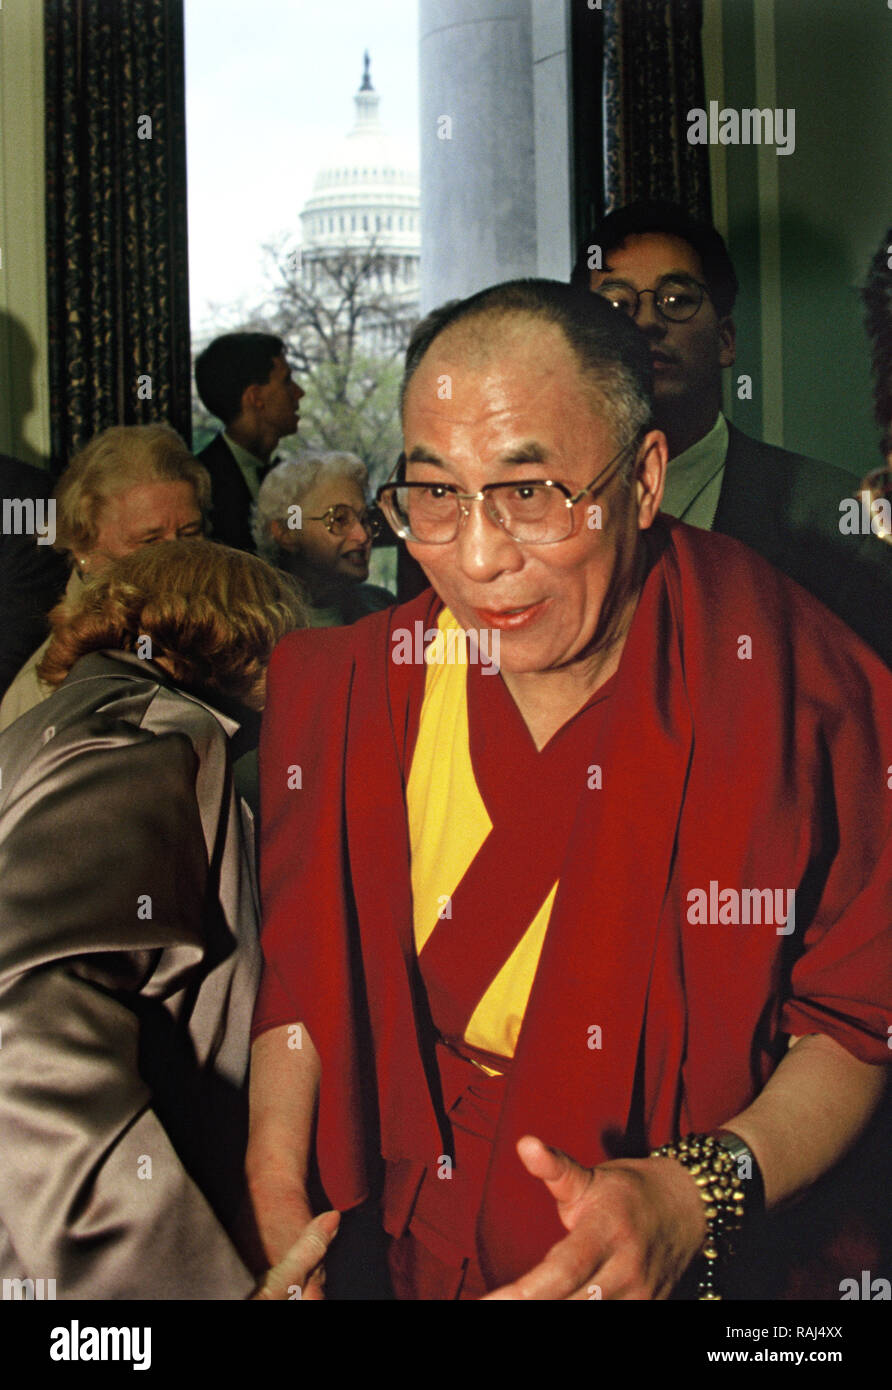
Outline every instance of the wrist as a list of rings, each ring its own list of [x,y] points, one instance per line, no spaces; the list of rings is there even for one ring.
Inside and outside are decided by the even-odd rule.
[[[716,1300],[722,1298],[716,1287],[716,1278],[722,1264],[733,1254],[735,1238],[743,1221],[745,1197],[734,1159],[726,1147],[713,1134],[690,1134],[652,1151],[649,1158],[672,1158],[685,1168],[698,1194],[706,1227],[706,1236],[700,1248],[702,1264],[697,1295],[700,1300]]]
[[[743,1229],[747,1229],[764,1214],[766,1209],[764,1181],[760,1165],[753,1151],[746,1140],[733,1130],[722,1127],[712,1130],[712,1135],[732,1157],[737,1175],[741,1180],[744,1199]]]
[[[651,1156],[647,1161],[649,1166],[659,1172],[662,1183],[679,1219],[688,1235],[688,1259],[693,1260],[702,1250],[708,1234],[708,1226],[705,1214],[705,1205],[700,1196],[698,1189],[684,1165],[669,1156]]]

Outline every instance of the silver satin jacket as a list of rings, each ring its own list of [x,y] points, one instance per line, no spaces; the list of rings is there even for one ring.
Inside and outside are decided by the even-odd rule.
[[[83,656],[59,690],[0,737],[0,1278],[55,1280],[55,1298],[122,1299],[244,1298],[256,1284],[228,1236],[241,1194],[250,1022],[260,969],[251,816],[233,793],[227,741],[237,724],[176,687],[159,667],[125,653]]]

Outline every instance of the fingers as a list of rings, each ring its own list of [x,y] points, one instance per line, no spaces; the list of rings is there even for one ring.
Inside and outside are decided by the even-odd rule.
[[[583,1167],[558,1150],[550,1148],[534,1136],[526,1135],[519,1140],[516,1147],[519,1157],[529,1172],[544,1182],[557,1202],[562,1205],[576,1202],[585,1195],[591,1186],[592,1178],[591,1170]]]
[[[591,1171],[530,1134],[517,1142],[517,1153],[529,1173],[543,1181],[556,1201],[558,1216],[569,1234],[551,1248],[542,1260],[520,1277],[488,1294],[485,1300],[646,1300],[668,1297],[702,1242],[702,1210],[691,1213],[676,1193],[675,1171],[669,1163],[663,1171],[652,1159],[607,1161]]]
[[[301,1299],[316,1301],[323,1298],[319,1274],[314,1274],[319,1268],[331,1242],[338,1230],[340,1215],[335,1211],[329,1211],[313,1219],[304,1229],[298,1239],[283,1258],[268,1271],[260,1287],[252,1297],[256,1300],[282,1300]]]
[[[482,1301],[533,1300],[565,1300],[593,1296],[601,1296],[594,1292],[601,1268],[609,1254],[607,1246],[589,1226],[573,1232],[555,1245],[541,1262],[512,1283],[490,1293]]]

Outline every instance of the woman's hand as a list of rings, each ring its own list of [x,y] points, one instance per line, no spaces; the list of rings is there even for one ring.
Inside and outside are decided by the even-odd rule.
[[[678,1162],[670,1158],[613,1160],[588,1170],[529,1134],[518,1141],[517,1152],[529,1172],[543,1181],[556,1201],[558,1214],[569,1235],[551,1248],[541,1262],[521,1277],[485,1296],[491,1300],[667,1299],[703,1245],[706,1237],[705,1207],[695,1182]]]
[[[262,1284],[252,1296],[252,1300],[300,1300],[321,1301],[324,1297],[322,1282],[322,1263],[328,1248],[338,1229],[340,1217],[337,1211],[328,1211],[307,1222],[298,1238],[279,1262],[268,1270]]]

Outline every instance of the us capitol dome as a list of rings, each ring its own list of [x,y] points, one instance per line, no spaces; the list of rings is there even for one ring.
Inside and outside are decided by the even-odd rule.
[[[386,289],[408,312],[417,311],[419,292],[420,240],[419,183],[417,159],[407,142],[394,138],[382,128],[379,111],[380,98],[371,82],[369,53],[365,53],[362,83],[354,98],[356,112],[354,125],[317,173],[312,194],[300,212],[303,266],[312,274],[313,263],[349,250],[367,254],[374,237],[374,249],[384,256]]]

